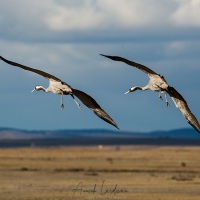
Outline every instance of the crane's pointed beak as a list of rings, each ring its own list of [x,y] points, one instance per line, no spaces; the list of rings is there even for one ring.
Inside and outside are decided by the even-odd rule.
[[[127,94],[131,92],[130,88],[127,92],[124,93]]]
[[[36,89],[35,88],[30,92],[34,92]]]

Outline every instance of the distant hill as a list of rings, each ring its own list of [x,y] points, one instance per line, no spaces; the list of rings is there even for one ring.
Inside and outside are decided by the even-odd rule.
[[[159,138],[167,138],[188,139],[200,139],[200,134],[199,134],[193,129],[188,128],[182,129],[173,130],[165,131],[159,130],[161,131],[146,132],[124,131],[116,131],[100,129],[78,130],[43,130],[39,131],[31,130],[26,130],[7,128],[0,128],[0,140],[5,139],[13,140],[30,139],[50,139],[73,138],[154,138],[152,139]]]

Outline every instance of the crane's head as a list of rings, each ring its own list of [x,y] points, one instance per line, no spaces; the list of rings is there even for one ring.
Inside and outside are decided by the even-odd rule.
[[[45,88],[41,86],[38,85],[36,86],[35,87],[31,92],[42,90],[45,91]]]

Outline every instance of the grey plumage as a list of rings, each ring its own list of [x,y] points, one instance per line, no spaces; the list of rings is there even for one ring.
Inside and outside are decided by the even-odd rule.
[[[61,106],[62,110],[64,108],[63,101],[63,95],[69,95],[73,98],[75,102],[78,106],[79,108],[81,107],[79,103],[76,100],[74,96],[74,95],[81,100],[83,104],[93,111],[96,115],[105,121],[119,129],[117,125],[113,120],[98,104],[92,97],[85,93],[79,90],[73,88],[69,85],[58,78],[54,76],[43,71],[26,66],[6,59],[1,56],[0,55],[0,59],[10,65],[22,68],[22,69],[30,71],[42,76],[47,79],[49,80],[49,87],[47,88],[45,88],[41,86],[36,86],[32,91],[32,92],[35,91],[42,90],[45,92],[52,92],[55,94],[60,94],[61,96]]]
[[[123,62],[129,65],[137,68],[146,73],[149,78],[150,79],[148,84],[144,87],[136,86],[129,89],[125,94],[132,92],[139,89],[140,90],[148,90],[148,89],[159,92],[160,93],[164,93],[165,95],[166,102],[167,108],[169,105],[166,93],[168,93],[173,101],[175,105],[181,112],[185,118],[188,123],[197,131],[200,133],[200,125],[198,121],[189,108],[186,101],[185,100],[173,87],[169,86],[167,82],[164,78],[164,77],[158,74],[152,70],[147,67],[143,65],[126,59],[118,56],[111,56],[100,54],[100,55],[108,58],[112,60],[117,61]],[[159,98],[161,98],[160,94],[159,93]]]

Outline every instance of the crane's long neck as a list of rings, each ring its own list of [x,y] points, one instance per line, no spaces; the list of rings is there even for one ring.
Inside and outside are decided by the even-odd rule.
[[[149,87],[147,84],[145,87],[135,86],[131,88],[126,92],[124,93],[127,94],[131,92],[133,92],[137,90],[148,90],[149,88]]]
[[[36,86],[32,91],[32,92],[36,91],[40,91],[41,90],[45,92],[51,92],[51,89],[49,88],[45,88],[42,86]]]
[[[50,88],[51,87],[45,88],[41,86],[43,91],[46,92],[52,92],[52,89]]]
[[[37,90],[43,90],[41,91],[47,92],[47,89],[42,86],[39,86],[41,87]]]

